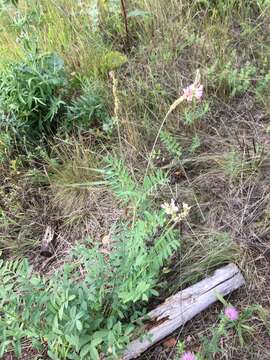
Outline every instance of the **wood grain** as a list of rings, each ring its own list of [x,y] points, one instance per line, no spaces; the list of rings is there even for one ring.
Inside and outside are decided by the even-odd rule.
[[[217,294],[226,295],[237,289],[245,283],[244,279],[238,268],[235,264],[230,264],[215,271],[213,275],[178,293],[170,297],[162,304],[148,314],[145,328],[151,328],[145,332],[146,336],[141,339],[136,339],[130,343],[123,356],[123,360],[127,360],[136,358],[154,344],[166,337],[178,328],[182,326],[188,321],[214,303],[217,299]]]

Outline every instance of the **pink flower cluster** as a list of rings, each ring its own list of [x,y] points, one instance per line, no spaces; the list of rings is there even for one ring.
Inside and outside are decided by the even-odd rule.
[[[183,96],[188,102],[192,102],[194,98],[199,101],[202,99],[203,93],[203,85],[194,83],[190,85],[183,90],[184,92]]]
[[[196,357],[194,353],[192,352],[185,352],[182,356],[180,360],[196,360]]]
[[[237,320],[239,316],[239,312],[238,311],[235,307],[231,306],[229,306],[225,308],[224,312],[226,317],[231,321],[235,321]],[[187,351],[188,352],[184,352],[181,357],[180,360],[196,360],[196,356],[193,352]]]
[[[238,310],[234,307],[233,306],[225,308],[225,312],[224,310],[225,315],[229,320],[233,321],[237,320],[239,315]]]

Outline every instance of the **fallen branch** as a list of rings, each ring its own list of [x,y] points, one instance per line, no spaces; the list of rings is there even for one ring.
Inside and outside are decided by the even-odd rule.
[[[238,268],[235,264],[230,264],[215,271],[213,275],[182,291],[173,296],[169,297],[166,301],[148,314],[145,329],[149,329],[145,334],[144,339],[136,339],[130,343],[123,356],[123,360],[127,360],[136,358],[154,344],[171,334],[171,333],[211,305],[217,300],[217,294],[226,295],[237,289],[245,283],[244,279]]]

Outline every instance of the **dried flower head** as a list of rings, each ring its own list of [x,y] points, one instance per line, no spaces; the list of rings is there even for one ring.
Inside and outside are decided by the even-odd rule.
[[[196,357],[194,353],[192,352],[185,352],[182,356],[180,360],[196,360]]]
[[[189,213],[191,208],[188,204],[184,203],[182,204],[183,208],[182,214],[186,217],[187,217]]]
[[[224,310],[225,315],[229,320],[233,321],[237,320],[239,315],[238,310],[234,307],[230,306],[232,307],[229,307],[225,308],[225,312]]]
[[[191,208],[188,204],[184,203],[182,205],[182,209],[181,213],[180,210],[178,206],[176,206],[174,199],[171,199],[171,200],[170,204],[166,202],[165,203],[161,205],[161,207],[165,212],[166,214],[171,216],[171,217],[174,222],[178,222],[182,220],[186,219],[189,214]]]
[[[176,214],[179,210],[179,209],[176,205],[174,199],[171,199],[171,201],[169,205],[166,201],[165,203],[161,205],[161,208],[164,209],[164,210],[167,215],[171,215],[172,216]]]
[[[182,205],[182,211],[180,212],[175,220],[177,221],[181,221],[187,218],[189,214],[191,208],[188,204],[184,203]]]

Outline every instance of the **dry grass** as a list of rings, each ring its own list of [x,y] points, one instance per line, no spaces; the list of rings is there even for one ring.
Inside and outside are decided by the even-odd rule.
[[[192,206],[191,218],[179,230],[182,237],[182,249],[176,256],[170,274],[165,276],[174,292],[200,279],[217,267],[230,261],[236,261],[246,276],[247,286],[231,296],[230,301],[240,309],[255,302],[270,310],[269,254],[270,184],[269,97],[266,90],[258,97],[257,87],[264,79],[269,61],[269,9],[263,7],[263,1],[251,2],[240,0],[237,6],[221,1],[214,2],[225,5],[218,7],[207,1],[159,1],[137,0],[137,5],[153,15],[137,29],[136,42],[129,54],[129,61],[125,68],[115,74],[117,80],[118,124],[117,135],[111,142],[108,150],[114,149],[130,163],[135,172],[143,177],[151,149],[162,120],[173,101],[179,97],[183,88],[194,80],[195,69],[200,68],[205,89],[205,101],[209,101],[210,109],[197,124],[186,125],[183,120],[185,106],[171,113],[164,128],[171,133],[183,149],[182,159],[171,159],[159,138],[156,148],[160,153],[154,160],[155,165],[169,171],[170,183],[157,198],[157,203],[175,197],[180,205],[184,201]],[[90,237],[99,241],[110,232],[112,227],[124,214],[103,182],[101,175],[95,169],[102,167],[102,156],[96,143],[90,141],[85,134],[81,139],[59,140],[52,152],[58,163],[48,167],[50,183],[49,196],[49,205],[43,213],[47,213],[46,221],[53,221],[57,229],[57,262],[53,266],[49,261],[41,266],[44,272],[61,263],[75,241]],[[58,51],[66,60],[70,69],[86,74],[89,68],[95,67],[105,50],[96,48],[95,39],[88,39],[89,48],[85,47],[85,33],[81,32],[81,23],[74,18],[66,22],[61,12],[62,6],[69,8],[74,6],[73,1],[61,2],[54,8],[53,1],[42,1],[47,6],[46,17],[50,31],[41,38],[45,49]],[[232,333],[222,342],[223,354],[215,359],[247,360],[270,359],[270,351],[268,334],[261,322],[255,317],[250,320],[256,334],[249,338],[244,348],[240,346],[236,336]],[[194,351],[199,350],[200,336],[209,334],[221,308],[218,303],[189,323],[175,335],[186,341],[188,348]],[[173,359],[174,353],[160,345],[143,355],[142,359]],[[247,76],[248,85],[245,89],[237,71],[247,64],[253,64],[258,69],[255,75]],[[191,153],[190,147],[195,135],[201,140],[195,153]],[[14,42],[5,35],[3,39],[11,46]],[[71,34],[78,36],[75,46]],[[161,295],[160,300],[169,295],[167,291]],[[232,96],[235,86],[238,92]]]
[[[137,128],[150,151],[161,122],[170,105],[181,94],[181,89],[192,81],[196,67],[203,69],[203,82],[206,86],[206,99],[210,101],[210,112],[194,127],[184,126],[181,120],[182,113],[181,109],[170,116],[165,128],[172,133],[183,149],[183,159],[171,162],[161,142],[156,145],[160,153],[155,164],[171,171],[171,186],[160,198],[177,198],[180,204],[184,200],[193,206],[192,215],[188,225],[183,226],[183,247],[170,279],[173,289],[181,287],[181,275],[189,273],[191,277],[191,283],[211,270],[211,261],[229,261],[234,257],[246,276],[247,286],[233,295],[230,300],[241,309],[250,304],[257,303],[268,309],[270,305],[269,296],[270,291],[268,275],[269,239],[269,135],[267,131],[269,125],[267,99],[259,102],[253,87],[234,97],[230,95],[232,82],[218,77],[228,62],[233,60],[233,67],[239,69],[248,62],[255,63],[258,68],[263,68],[263,61],[269,29],[266,25],[269,15],[268,10],[262,10],[257,20],[258,8],[249,9],[248,4],[242,0],[240,8],[228,13],[221,19],[219,15],[202,10],[196,15],[192,9],[192,5],[188,4],[189,12],[183,3],[172,2],[168,5],[161,7],[162,2],[146,3],[154,14],[155,25],[160,32],[148,34],[151,38],[151,44],[143,48],[143,54],[139,52],[122,75],[124,92],[122,102],[129,112],[129,118],[137,124]],[[224,354],[216,358],[225,359],[268,359],[270,352],[265,327],[255,317],[250,321],[257,335],[250,339],[242,350],[237,339],[233,334],[223,341]],[[221,306],[217,305],[194,320],[179,335],[181,339],[188,339],[188,348],[194,351],[198,346],[198,338],[210,330]],[[140,358],[145,359],[174,359],[171,350],[166,350],[161,344]],[[216,234],[227,234],[236,246],[228,247],[227,260],[225,250],[222,254],[223,259],[214,256],[222,245],[222,237],[217,237],[216,244],[210,242]],[[201,144],[195,155],[189,154],[188,149],[195,133],[199,136]],[[208,77],[208,68],[216,62],[215,78]],[[261,80],[257,73],[250,83]],[[205,266],[203,254],[207,254]],[[190,16],[183,16],[183,11]],[[236,54],[231,56],[234,48]],[[213,249],[212,255],[208,249]]]
[[[35,253],[43,232],[43,227],[46,223],[46,219],[48,195],[46,191],[42,186],[38,188],[27,182],[25,174],[17,174],[13,173],[13,178],[7,177],[3,174],[0,178],[1,189],[0,210],[0,249],[5,251],[6,254],[21,256],[27,254],[31,257]]]
[[[103,236],[108,234],[113,223],[115,223],[121,214],[117,200],[116,200],[108,189],[102,175],[99,171],[101,164],[101,155],[91,150],[91,140],[70,138],[65,141],[61,141],[55,146],[54,151],[58,159],[58,165],[49,168],[50,174],[49,174],[51,193],[51,206],[59,224],[58,228],[59,234],[59,239],[64,239],[71,242],[78,241],[87,237],[91,237],[95,240],[100,240]]]
[[[26,43],[27,49],[32,46],[34,51],[36,45],[41,52],[55,52],[64,60],[69,72],[79,75],[106,78],[107,72],[116,68],[126,62],[126,57],[119,52],[112,50],[109,44],[104,42],[101,35],[97,32],[93,31],[93,23],[97,20],[91,11],[89,2],[85,1],[75,2],[71,0],[57,1],[51,0],[33,1],[21,0],[16,8],[12,6],[7,6],[5,11],[0,20],[0,25],[2,29],[0,42],[1,56],[0,65],[3,60],[3,66],[7,63],[21,58],[25,56],[24,48]],[[14,27],[14,18],[18,19]]]

